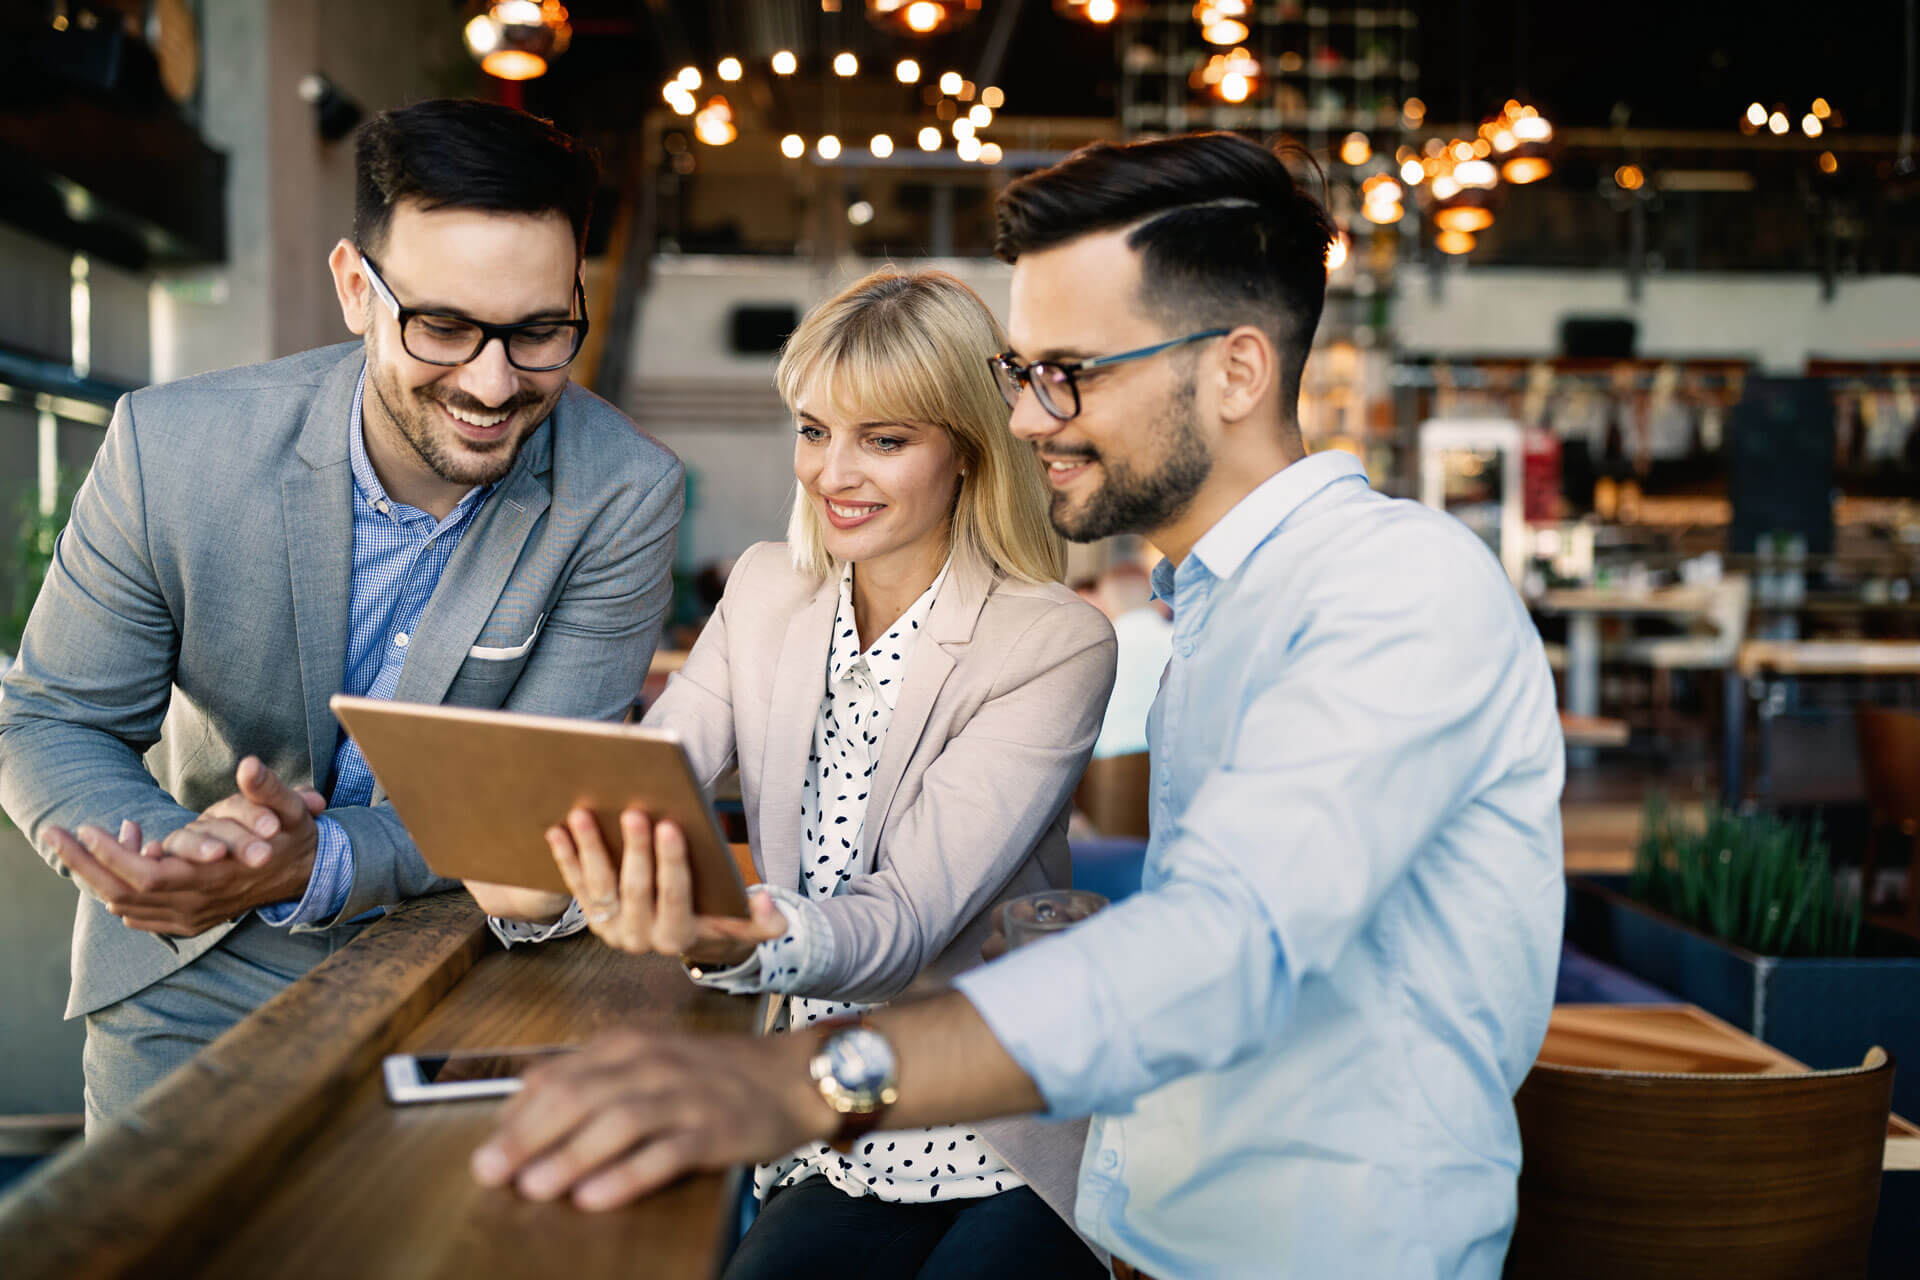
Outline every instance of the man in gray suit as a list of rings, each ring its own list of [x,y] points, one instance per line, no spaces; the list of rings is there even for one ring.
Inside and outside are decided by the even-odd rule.
[[[139,391],[123,398],[65,532],[0,700],[0,802],[56,870],[80,880],[69,1016],[85,1015],[88,1124],[110,1117],[219,1033],[356,934],[384,906],[457,886],[432,875],[326,704],[334,692],[608,719],[622,716],[643,682],[668,599],[675,528],[683,507],[682,466],[618,412],[568,380],[587,327],[579,270],[596,169],[591,153],[543,121],[490,103],[438,101],[383,114],[360,132],[354,233],[329,256],[346,324],[363,341]]]

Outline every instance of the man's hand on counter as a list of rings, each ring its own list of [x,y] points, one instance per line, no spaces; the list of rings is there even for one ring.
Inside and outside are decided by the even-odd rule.
[[[528,1074],[524,1087],[504,1108],[500,1128],[471,1158],[472,1175],[485,1186],[511,1186],[530,1199],[553,1200],[569,1194],[578,1207],[590,1210],[612,1209],[659,1189],[684,1174],[773,1159],[809,1141],[825,1141],[836,1129],[838,1118],[819,1093],[807,1071],[813,1036],[722,1037],[624,1031],[602,1037],[586,1048]]]

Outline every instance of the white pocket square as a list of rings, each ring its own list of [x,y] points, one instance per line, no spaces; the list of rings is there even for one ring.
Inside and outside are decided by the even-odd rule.
[[[470,657],[484,660],[501,661],[516,659],[528,653],[536,642],[548,614],[542,613],[536,620],[532,632],[525,641],[513,646],[495,646],[473,645],[468,652]]]

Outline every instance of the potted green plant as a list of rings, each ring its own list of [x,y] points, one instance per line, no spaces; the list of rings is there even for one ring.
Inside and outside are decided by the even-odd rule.
[[[1862,924],[1858,893],[1840,889],[1820,826],[1794,824],[1763,814],[1710,813],[1697,828],[1679,819],[1657,798],[1650,799],[1634,872],[1624,883],[1576,876],[1570,883],[1568,937],[1576,946],[1713,1013],[1818,1069],[1852,1065],[1875,1043],[1888,1049],[1902,1065],[1895,1082],[1895,1111],[1920,1115],[1920,943],[1902,934]]]

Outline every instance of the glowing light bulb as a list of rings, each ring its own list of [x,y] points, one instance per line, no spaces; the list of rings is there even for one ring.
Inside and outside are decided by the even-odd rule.
[[[1777,136],[1787,134],[1789,127],[1789,123],[1784,113],[1776,110],[1768,118],[1767,124],[1770,131]]]
[[[882,133],[873,136],[870,142],[870,153],[877,158],[887,158],[893,153],[894,147],[893,141],[889,135]]]
[[[986,128],[990,126],[993,118],[993,111],[983,104],[976,104],[968,111],[968,117],[977,128]]]
[[[929,152],[938,151],[942,140],[939,130],[931,126],[920,128],[917,137],[917,141],[921,150]]]
[[[1474,159],[1456,166],[1453,176],[1462,188],[1490,189],[1497,184],[1498,178],[1497,172],[1489,162],[1483,159]]]
[[[1417,186],[1425,176],[1423,167],[1418,159],[1407,159],[1400,168],[1401,179],[1409,186]]]
[[[921,67],[916,60],[909,58],[896,63],[896,78],[900,83],[907,84],[917,83],[921,76]]]
[[[950,127],[953,136],[958,140],[966,140],[974,137],[977,129],[968,117],[961,117],[954,120]]]
[[[1767,123],[1768,113],[1762,104],[1756,101],[1750,104],[1746,113],[1746,120],[1757,129]]]
[[[969,136],[959,141],[956,148],[957,155],[964,161],[972,162],[980,159],[983,149],[982,145],[977,138]]]
[[[841,52],[835,56],[832,66],[835,73],[844,78],[852,77],[858,73],[859,65],[856,56],[850,52]]]
[[[465,28],[465,40],[470,51],[476,56],[483,56],[493,51],[498,45],[500,38],[500,29],[488,14],[480,14],[469,21]],[[65,29],[57,25],[55,29]]]
[[[1372,155],[1370,141],[1364,133],[1356,131],[1346,136],[1341,145],[1339,155],[1342,162],[1350,166],[1364,165]]]
[[[1219,87],[1220,97],[1227,102],[1234,103],[1244,102],[1251,93],[1251,83],[1247,77],[1237,72],[1229,72],[1222,76]]]
[[[1118,15],[1118,7],[1117,0],[1090,0],[1085,7],[1085,15],[1090,22],[1097,24],[1111,23]]]
[[[683,88],[689,91],[699,88],[702,82],[702,76],[697,67],[689,65],[681,70],[676,77],[676,82]]]
[[[771,59],[771,68],[776,74],[784,76],[793,74],[797,68],[797,57],[790,51],[782,50],[775,53]]]
[[[1820,118],[1816,115],[1810,112],[1803,116],[1801,123],[1802,130],[1807,137],[1812,138],[1818,137],[1824,132],[1824,127]]]
[[[838,158],[841,152],[841,145],[836,135],[828,134],[823,136],[816,142],[816,153],[823,159],[830,161]]]
[[[945,16],[945,11],[941,5],[922,0],[909,4],[905,13],[906,24],[912,31],[922,34],[931,32],[939,27]]]
[[[717,67],[717,74],[721,80],[731,82],[739,81],[743,74],[743,67],[739,59],[732,57],[728,57],[721,60]]]
[[[1824,121],[1831,115],[1831,108],[1827,100],[1822,97],[1815,99],[1811,105],[1811,110],[1814,115]]]
[[[950,71],[941,75],[938,85],[940,92],[948,96],[957,96],[961,91],[964,81],[963,77],[957,72]]]
[[[981,91],[981,103],[993,110],[998,111],[1004,106],[1005,96],[1003,91],[995,86],[989,86]]]
[[[1329,244],[1325,260],[1326,270],[1330,274],[1345,264],[1349,256],[1348,239],[1345,232],[1340,232]]]
[[[788,134],[781,140],[780,148],[783,155],[791,159],[798,159],[805,153],[805,143],[799,134]]]
[[[990,165],[999,163],[1003,158],[1002,148],[996,143],[989,142],[981,145],[979,157],[980,162]]]

